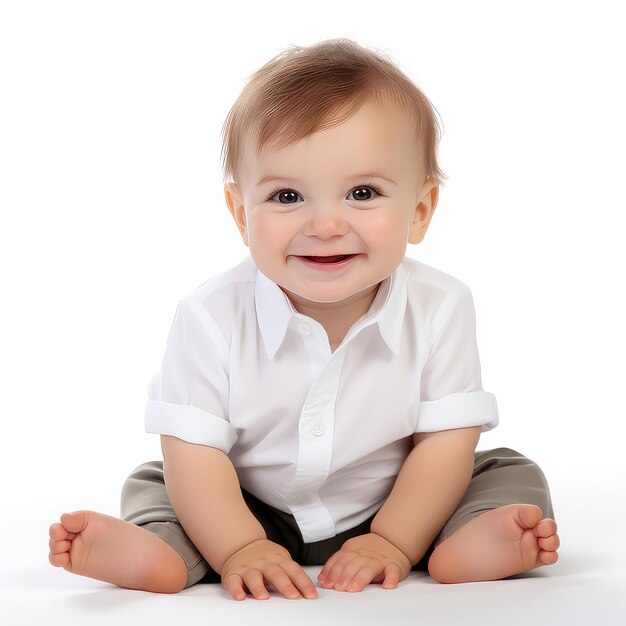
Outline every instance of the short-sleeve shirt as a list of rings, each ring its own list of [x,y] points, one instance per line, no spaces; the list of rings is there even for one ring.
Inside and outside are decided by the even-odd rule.
[[[333,353],[324,327],[314,319],[298,312],[280,287],[260,271],[249,254],[238,264],[206,281],[179,299],[159,372],[149,382],[145,421],[145,432],[170,435],[192,443],[218,448],[230,457],[242,488],[270,505],[294,516],[306,544],[325,539],[355,526],[375,514],[389,496],[403,463],[413,447],[412,434],[481,425],[481,433],[495,428],[499,422],[496,398],[482,388],[473,298],[469,287],[458,279],[407,256],[381,284],[369,311],[356,322]]]

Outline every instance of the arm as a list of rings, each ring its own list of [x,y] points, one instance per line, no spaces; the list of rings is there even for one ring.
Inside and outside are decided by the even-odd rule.
[[[466,491],[473,472],[474,462],[474,453],[480,434],[481,426],[438,431],[433,433],[414,433],[414,447],[404,463],[388,498],[371,523],[371,531],[385,538],[397,547],[410,559],[412,567],[420,560],[458,506]]]
[[[222,450],[204,445],[192,444],[172,436],[161,435],[161,442],[164,459],[164,473],[167,492],[176,515],[187,534],[209,564],[219,574],[226,560],[239,549],[257,540],[268,539],[264,529],[248,508],[244,500],[235,470],[229,458]]]

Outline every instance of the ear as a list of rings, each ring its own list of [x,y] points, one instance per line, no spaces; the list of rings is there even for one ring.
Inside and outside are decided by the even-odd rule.
[[[237,184],[233,182],[225,183],[224,190],[225,200],[230,211],[236,223],[242,237],[244,244],[249,247],[245,209],[241,192]]]
[[[433,179],[427,179],[423,185],[418,196],[418,203],[416,207],[413,221],[410,228],[408,242],[414,244],[418,244],[423,240],[437,205],[439,196],[439,184],[437,180]]]

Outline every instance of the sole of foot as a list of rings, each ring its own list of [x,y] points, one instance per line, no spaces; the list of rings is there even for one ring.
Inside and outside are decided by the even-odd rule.
[[[167,543],[155,534],[127,521],[94,511],[82,510],[62,514],[59,522],[52,524],[49,529],[49,562],[56,567],[61,567],[69,572],[127,588],[162,593],[176,593],[184,588],[187,577],[187,567],[182,557]]]
[[[473,582],[491,580],[498,580],[539,567],[556,563],[558,559],[557,549],[560,545],[555,519],[543,518],[541,508],[535,505],[521,503],[503,506],[488,511],[473,518],[436,547],[429,560],[428,567],[429,573],[436,581],[444,583]]]

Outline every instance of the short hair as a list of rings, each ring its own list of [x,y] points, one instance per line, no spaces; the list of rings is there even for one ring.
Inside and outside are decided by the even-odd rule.
[[[408,115],[412,121],[421,162],[425,167],[426,178],[435,178],[441,185],[446,177],[437,163],[437,148],[442,132],[435,114],[436,110],[424,94],[387,56],[363,47],[353,40],[339,38],[325,40],[308,47],[291,45],[274,57],[254,73],[231,108],[222,127],[222,153],[223,183],[231,176],[236,183],[247,139],[256,144],[256,157],[268,145],[278,150],[319,130],[341,124],[359,110],[364,103],[373,101],[385,110],[397,110]],[[332,117],[342,111],[344,115]]]

